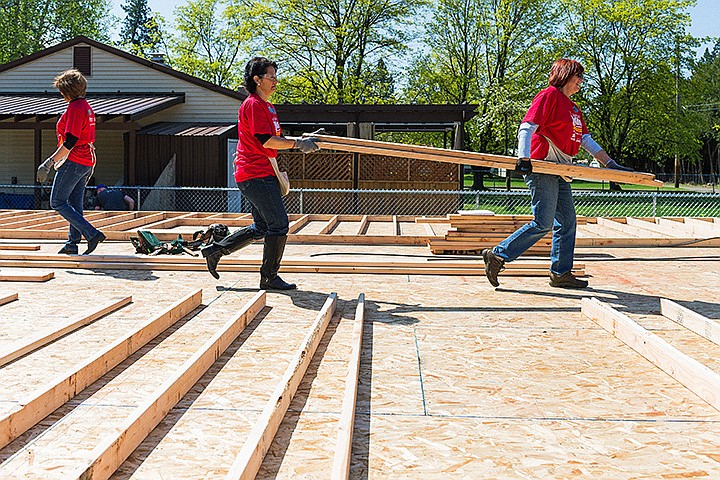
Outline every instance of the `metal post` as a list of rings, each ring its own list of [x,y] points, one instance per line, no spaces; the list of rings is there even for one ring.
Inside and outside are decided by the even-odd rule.
[[[653,215],[651,216],[656,217],[657,217],[657,196],[658,196],[657,192],[653,192]]]

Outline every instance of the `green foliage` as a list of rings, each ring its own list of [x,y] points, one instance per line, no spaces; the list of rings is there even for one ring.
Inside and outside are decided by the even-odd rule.
[[[78,35],[83,35],[96,40],[105,42],[109,40],[109,32],[113,17],[109,14],[110,5],[108,0],[3,0],[0,4],[0,63],[7,62],[33,53],[63,41],[68,40]]]
[[[120,44],[133,54],[143,57],[148,57],[150,53],[157,51],[163,46],[163,34],[161,25],[164,20],[157,14],[153,14],[148,5],[146,0],[128,0],[121,7],[126,12],[126,17],[122,23],[122,28],[120,34]]]
[[[405,50],[410,33],[401,27],[422,3],[403,0],[322,0],[312,1],[290,0],[270,0],[260,3],[253,0],[233,0],[232,17],[249,24],[256,35],[253,40],[254,49],[277,61],[281,71],[288,71],[282,77],[283,82],[278,91],[278,101],[300,101],[330,103],[359,103],[390,100],[392,92],[381,92],[383,84],[377,85],[372,82],[379,79],[386,82],[393,77],[382,72],[391,56]]]
[[[243,73],[245,62],[238,60],[247,56],[247,47],[251,33],[249,29],[250,23],[233,14],[227,0],[192,0],[176,9],[176,28],[180,34],[172,37],[169,47],[171,54],[170,63],[174,68],[216,84],[230,88],[234,88],[242,84]]]

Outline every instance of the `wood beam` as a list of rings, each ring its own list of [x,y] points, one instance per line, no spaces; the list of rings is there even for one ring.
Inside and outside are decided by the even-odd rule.
[[[582,298],[582,312],[602,327],[695,394],[715,409],[720,411],[720,375],[711,369],[674,347],[658,336],[650,332],[622,313],[594,298]]]
[[[310,216],[306,214],[301,217],[297,220],[293,221],[289,226],[288,235],[295,234],[306,225],[310,222]]]
[[[365,234],[367,230],[369,219],[368,215],[363,215],[359,225],[358,228],[357,233],[356,235],[360,236],[365,235]]]
[[[104,480],[109,478],[174,407],[200,379],[255,317],[266,304],[266,291],[260,291],[232,318],[227,322],[185,362],[177,369],[171,378],[166,381],[146,400],[135,408],[131,415],[127,418],[94,448],[86,458],[85,464],[78,467],[68,478]]]
[[[248,438],[233,463],[225,478],[227,480],[251,480],[255,478],[260,468],[262,461],[272,442],[312,358],[331,318],[335,310],[337,299],[337,293],[332,293],[326,301],[307,335],[291,361],[282,378],[266,405]]]
[[[345,480],[349,478],[352,443],[360,366],[360,358],[362,350],[362,341],[365,310],[365,296],[361,293],[358,299],[358,304],[356,308],[351,343],[352,349],[348,367],[342,404],[335,452],[330,480]]]
[[[0,281],[17,282],[45,282],[53,278],[54,278],[54,272],[47,272],[49,273],[34,275],[27,274],[9,273],[0,273]]]
[[[667,318],[687,328],[697,334],[716,344],[720,345],[720,323],[714,320],[707,318],[668,299],[661,298],[661,314]]]
[[[202,290],[200,289],[184,297],[159,314],[143,324],[133,332],[116,341],[90,358],[85,360],[33,391],[25,398],[21,399],[16,406],[0,418],[0,448],[2,448],[105,374],[180,319],[199,306],[202,300]]]
[[[3,293],[1,294],[0,295],[0,305],[3,305],[9,303],[18,299],[18,293],[13,293],[9,294]]]
[[[32,251],[36,251],[40,250],[40,245],[12,244],[4,244],[0,246],[0,250],[11,250]]]
[[[338,222],[338,215],[334,215],[327,223],[318,233],[320,235],[325,235],[330,234],[330,232],[334,229]]]
[[[111,300],[99,308],[95,307],[89,312],[73,317],[67,321],[59,328],[55,325],[40,331],[34,332],[29,336],[14,342],[4,348],[0,349],[0,366],[4,365],[57,339],[82,327],[128,304],[132,301],[132,296],[127,297],[119,297]]]

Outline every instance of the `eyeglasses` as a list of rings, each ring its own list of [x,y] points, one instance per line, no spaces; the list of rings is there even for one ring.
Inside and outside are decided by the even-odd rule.
[[[260,75],[260,78],[266,78],[273,82],[277,83],[278,81],[277,77],[276,76]]]

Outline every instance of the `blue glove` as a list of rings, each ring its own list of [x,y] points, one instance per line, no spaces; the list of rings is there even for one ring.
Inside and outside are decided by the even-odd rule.
[[[634,170],[633,169],[629,167],[625,167],[619,164],[614,160],[611,159],[611,160],[607,162],[606,167],[607,168],[612,169],[629,172],[633,172]]]
[[[518,158],[515,168],[515,171],[524,175],[532,173],[532,165],[530,159],[526,159]]]
[[[306,137],[304,138],[297,138],[295,141],[295,148],[300,149],[304,154],[312,153],[321,149],[318,145],[317,145],[312,137]]]

